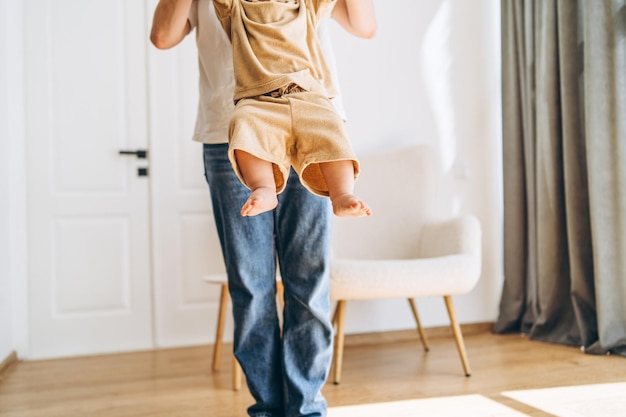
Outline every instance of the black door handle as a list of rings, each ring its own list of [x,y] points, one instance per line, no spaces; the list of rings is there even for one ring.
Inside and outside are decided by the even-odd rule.
[[[139,159],[145,159],[147,156],[148,151],[144,149],[140,149],[138,150],[120,150],[119,153],[121,155],[133,155],[137,157]]]

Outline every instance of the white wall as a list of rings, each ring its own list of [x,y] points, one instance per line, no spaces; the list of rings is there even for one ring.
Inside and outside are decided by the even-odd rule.
[[[25,256],[25,237],[24,150],[23,116],[22,37],[22,2],[11,0],[0,0],[0,197],[0,275],[0,360],[4,360],[12,351],[19,351],[25,348],[26,327]]]
[[[348,116],[348,127],[356,153],[400,146],[407,143],[427,143],[437,148],[445,173],[444,204],[440,209],[450,214],[473,213],[481,220],[483,231],[483,275],[477,287],[468,295],[455,297],[457,314],[462,324],[496,320],[502,280],[501,237],[502,228],[501,191],[500,83],[499,2],[495,0],[375,0],[378,28],[377,36],[371,40],[357,39],[347,34],[337,25],[333,25],[333,37],[342,93]],[[352,333],[412,328],[414,324],[407,302],[403,300],[348,303],[346,330]],[[424,326],[436,326],[449,324],[443,299],[417,300]]]
[[[7,32],[6,28],[7,12],[7,0],[1,0],[0,5],[0,15],[4,21],[0,21],[0,60],[0,165],[0,194],[1,198],[0,203],[0,362],[13,350],[11,302],[11,289],[8,254],[9,248],[9,237],[8,233],[9,223],[8,211],[9,207],[8,180],[9,175],[8,168],[8,97],[6,93],[8,81],[7,72]]]

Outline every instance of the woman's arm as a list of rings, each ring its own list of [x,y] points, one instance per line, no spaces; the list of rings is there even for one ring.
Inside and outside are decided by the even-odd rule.
[[[190,8],[193,0],[160,0],[155,10],[150,37],[151,42],[159,49],[169,49],[180,43],[191,30],[191,26],[188,19]]]
[[[337,0],[337,3],[333,9],[331,16],[335,20],[346,30],[350,33],[358,37],[365,38],[371,38],[375,35],[377,27],[374,9],[373,0]]]

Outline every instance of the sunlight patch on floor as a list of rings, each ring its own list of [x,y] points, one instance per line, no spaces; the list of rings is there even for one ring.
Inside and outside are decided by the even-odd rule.
[[[515,400],[529,405],[558,417],[598,417],[621,416],[626,415],[626,382],[620,383],[597,384],[527,390],[509,391],[502,394]]]
[[[526,415],[480,395],[466,395],[462,396],[454,396],[370,404],[329,408],[328,417],[378,417],[382,416],[407,417],[435,416],[440,417],[521,417]]]

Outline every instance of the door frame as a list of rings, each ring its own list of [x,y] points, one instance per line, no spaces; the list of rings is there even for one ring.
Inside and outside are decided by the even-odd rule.
[[[24,6],[22,1],[2,0],[4,15],[2,41],[2,60],[6,77],[5,81],[7,106],[3,117],[6,121],[7,145],[7,164],[5,173],[8,177],[8,197],[7,208],[8,218],[2,220],[8,227],[9,252],[6,257],[8,264],[8,283],[10,290],[11,329],[7,329],[13,348],[19,358],[28,357],[29,351],[27,250],[26,231],[28,226],[26,211],[26,156],[25,121],[24,60]]]

